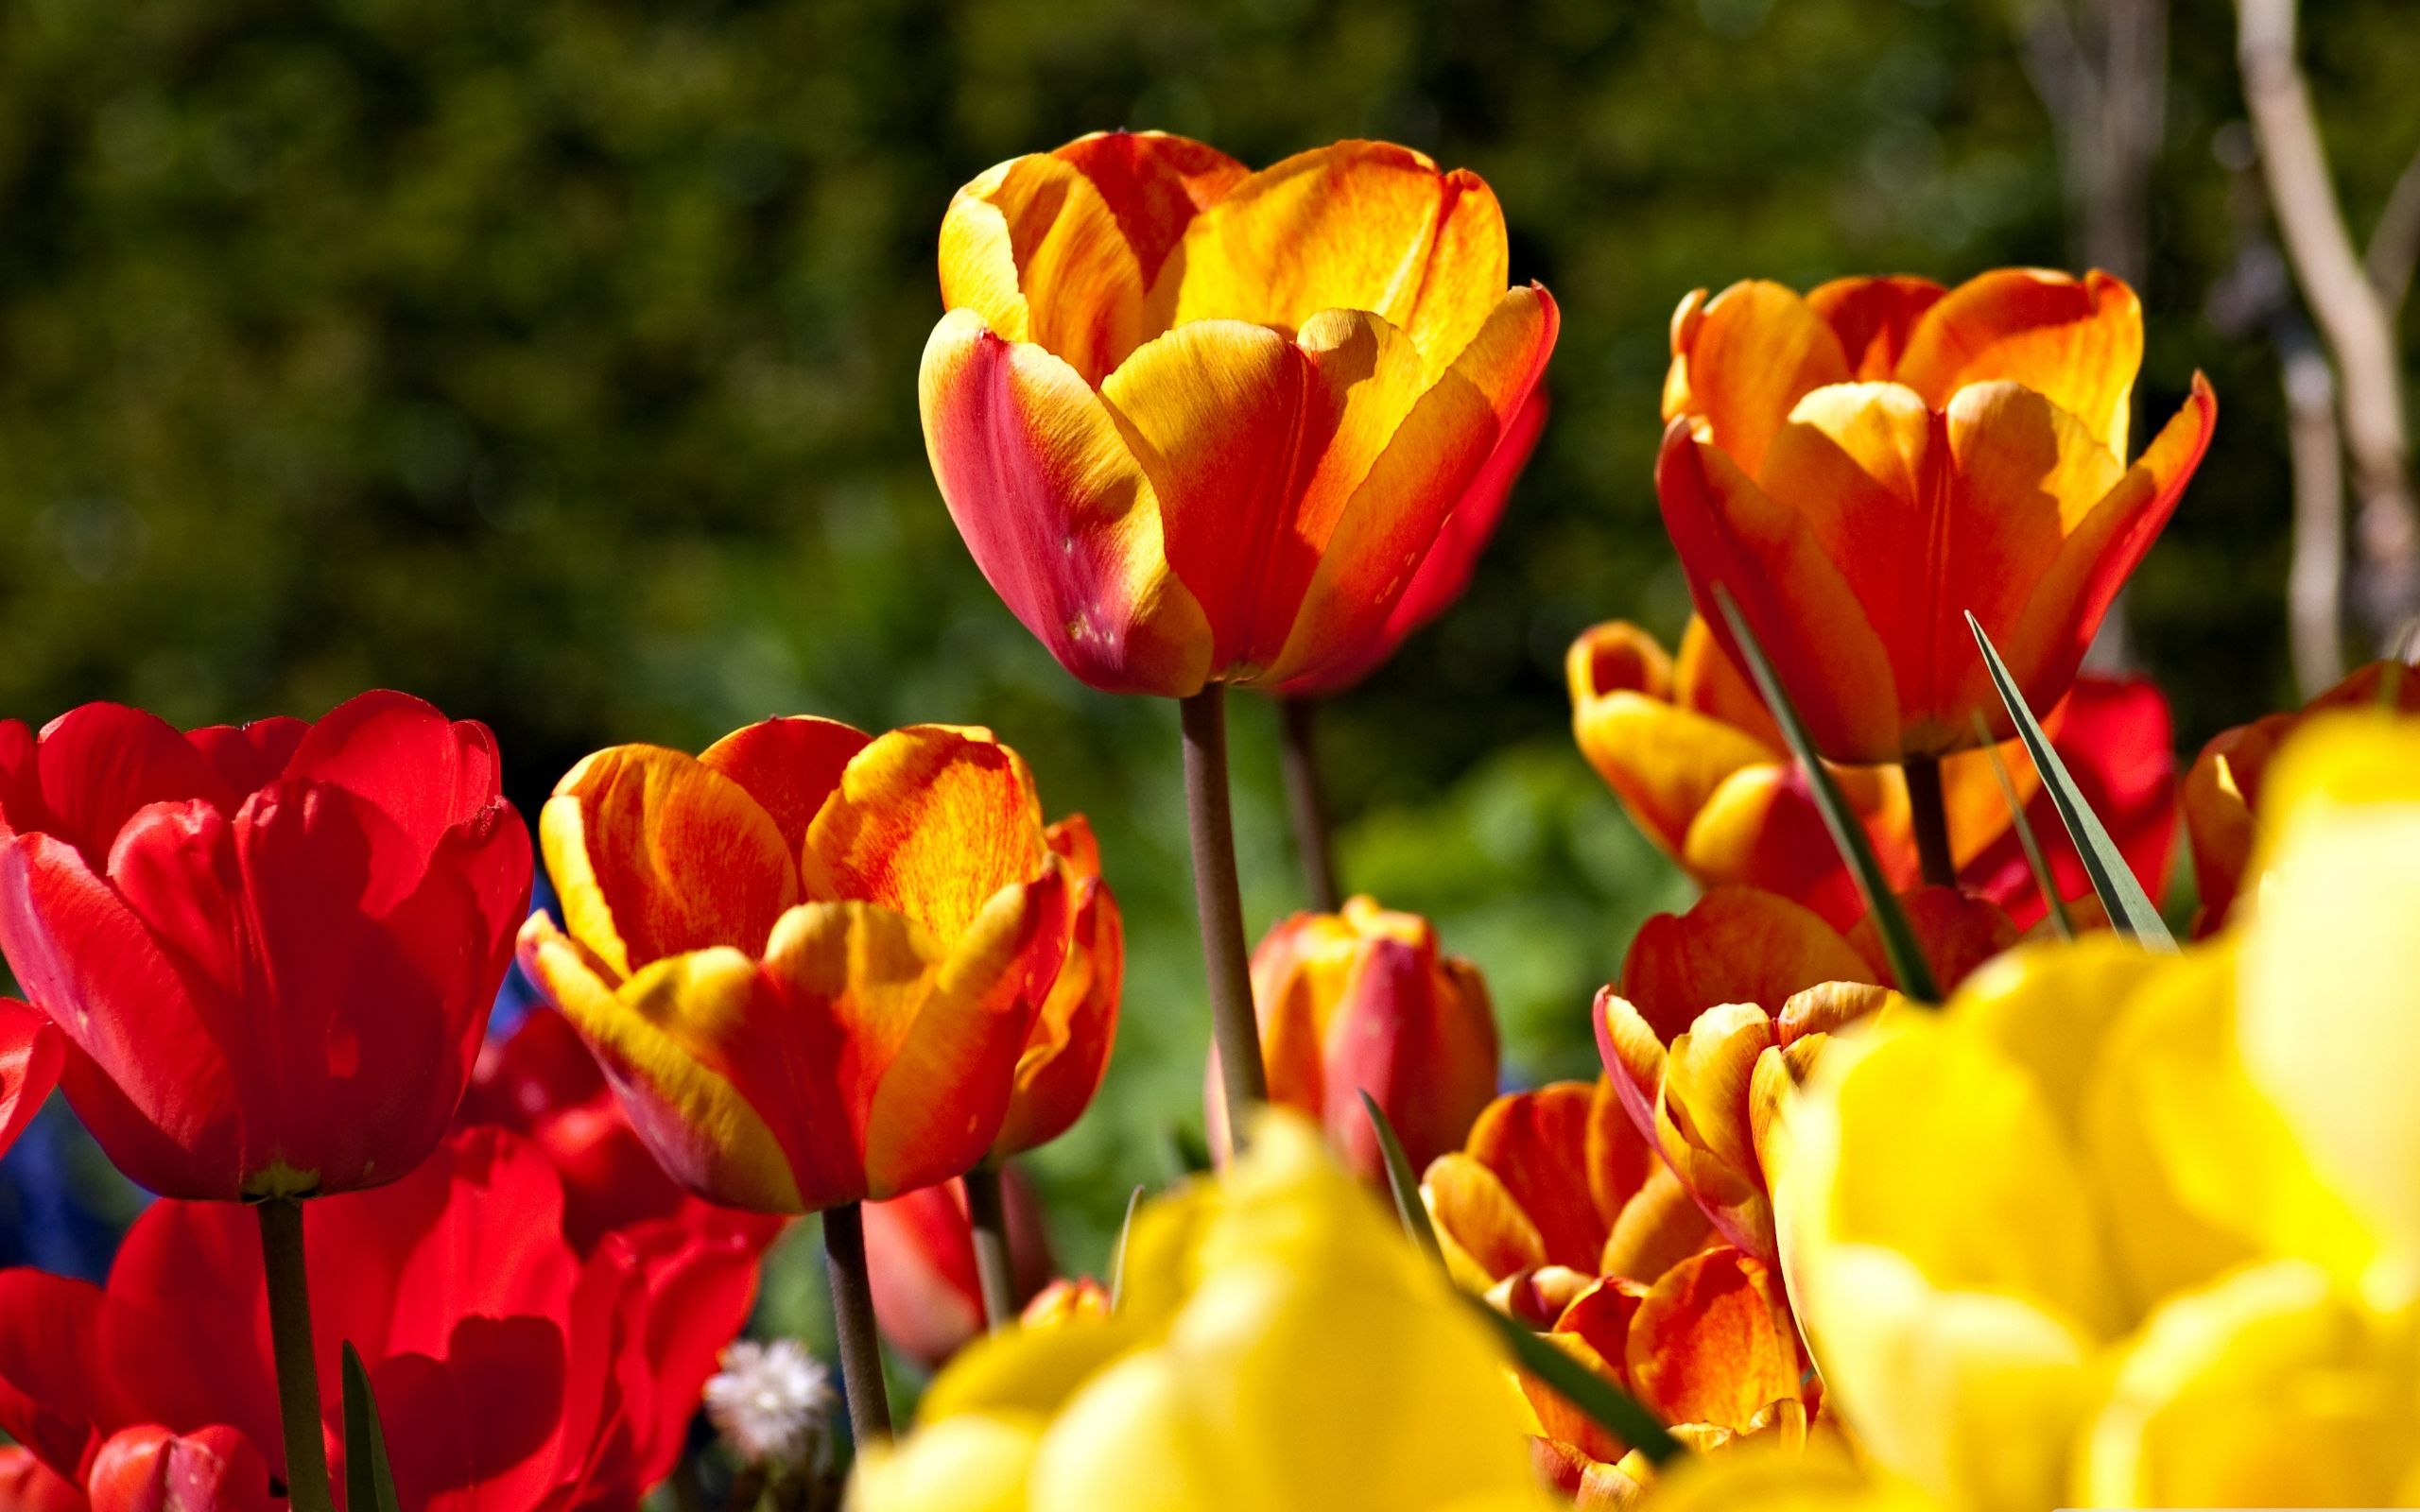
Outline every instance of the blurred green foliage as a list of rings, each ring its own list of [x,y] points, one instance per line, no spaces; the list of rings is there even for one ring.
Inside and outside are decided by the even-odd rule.
[[[695,747],[754,717],[811,710],[878,728],[925,718],[990,723],[1031,758],[1052,812],[1088,811],[1130,918],[1133,962],[1120,1052],[1101,1105],[1039,1164],[1071,1261],[1097,1266],[1131,1182],[1160,1179],[1167,1125],[1197,1118],[1204,1013],[1184,857],[1172,709],[1080,689],[1004,613],[958,542],[921,455],[913,374],[937,309],[933,237],[949,193],[993,161],[1117,124],[1188,131],[1255,163],[1347,134],[1394,137],[1484,173],[1509,211],[1516,273],[1552,285],[1565,313],[1548,438],[1466,603],[1332,713],[1324,728],[1349,884],[1429,912],[1495,983],[1515,1076],[1588,1074],[1587,1003],[1643,914],[1685,897],[1570,748],[1559,658],[1577,629],[1618,614],[1676,633],[1686,604],[1649,487],[1668,312],[1688,288],[1765,274],[1803,286],[1845,271],[1908,270],[1952,281],[1994,265],[2067,260],[2049,124],[2018,66],[2004,0],[1443,0],[1415,8],[1350,0],[806,0],[661,4],[408,0],[11,0],[0,18],[0,709],[37,721],[85,698],[122,697],[187,723],[321,710],[366,684],[404,686],[497,728],[525,810],[585,750],[632,738]],[[2222,396],[2219,442],[2134,595],[2139,648],[2174,696],[2186,742],[2290,698],[2282,642],[2287,481],[2274,353],[2203,317],[2238,235],[2213,137],[2239,115],[2228,8],[2201,0],[2176,8],[2168,146],[2158,182],[2144,405],[2164,417],[2200,365]],[[2306,7],[2309,57],[2352,219],[2364,228],[2420,136],[2420,32],[2409,0],[2323,0]],[[1236,718],[1247,910],[1255,928],[1295,904],[1266,709],[1247,699]]]

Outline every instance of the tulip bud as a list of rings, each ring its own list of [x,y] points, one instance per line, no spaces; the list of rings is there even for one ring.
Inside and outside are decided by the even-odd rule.
[[[1252,976],[1270,1101],[1320,1119],[1331,1144],[1365,1181],[1385,1181],[1383,1155],[1360,1096],[1366,1091],[1391,1121],[1415,1172],[1459,1144],[1495,1091],[1499,1051],[1490,1001],[1478,969],[1463,958],[1442,954],[1435,928],[1420,916],[1387,910],[1366,896],[1354,898],[1337,914],[1298,913],[1271,928],[1253,954]],[[1206,1086],[1205,1113],[1213,1150],[1223,1158],[1229,1145],[1214,1046]]]
[[[217,1424],[181,1436],[157,1424],[121,1430],[99,1448],[86,1481],[93,1512],[271,1512],[270,1471],[262,1454],[238,1429]]]
[[[864,1221],[876,1323],[886,1338],[903,1353],[933,1370],[984,1331],[986,1321],[963,1184],[953,1179],[865,1207]],[[1004,1168],[1002,1183],[1015,1289],[1020,1301],[1034,1296],[1050,1278],[1052,1263],[1039,1206],[1029,1187],[1013,1168]]]

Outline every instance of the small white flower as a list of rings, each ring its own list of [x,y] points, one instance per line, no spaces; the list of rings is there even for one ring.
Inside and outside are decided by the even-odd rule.
[[[804,1465],[824,1432],[838,1401],[830,1370],[795,1340],[784,1338],[766,1344],[741,1339],[725,1348],[719,1358],[720,1370],[704,1386],[704,1405],[710,1420],[745,1462],[753,1464]]]

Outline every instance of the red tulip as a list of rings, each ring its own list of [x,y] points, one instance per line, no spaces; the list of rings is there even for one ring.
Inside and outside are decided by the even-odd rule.
[[[984,1331],[984,1312],[964,1189],[959,1181],[947,1181],[864,1208],[864,1227],[877,1325],[895,1349],[932,1370]],[[1051,1278],[1052,1264],[1039,1204],[1014,1167],[1004,1168],[1002,1184],[1015,1288],[1020,1304],[1035,1296]]]
[[[4,1154],[39,1110],[59,1077],[63,1057],[63,1039],[47,1018],[16,999],[0,999],[0,1156]]]
[[[86,1512],[90,1504],[81,1488],[48,1468],[29,1451],[19,1445],[0,1446],[0,1512]]]
[[[155,1424],[121,1430],[98,1450],[86,1483],[93,1512],[270,1512],[280,1502],[271,1496],[269,1470],[258,1450],[238,1431],[223,1425],[209,1426],[188,1435],[176,1435]]]
[[[563,1183],[538,1145],[500,1128],[459,1130],[403,1181],[306,1206],[314,1325],[322,1379],[337,1380],[340,1344],[352,1341],[369,1367],[405,1512],[630,1507],[670,1469],[717,1354],[747,1317],[767,1224],[699,1205],[611,1231],[583,1258],[563,1235]],[[256,1226],[232,1204],[168,1202],[152,1205],[130,1229],[105,1289],[24,1268],[0,1273],[0,1426],[70,1481],[96,1476],[121,1430],[159,1428],[229,1458],[239,1437],[282,1479],[284,1463]],[[333,1458],[342,1447],[334,1394],[324,1426]]]
[[[79,1115],[122,1171],[164,1196],[218,1199],[329,1194],[392,1181],[417,1167],[441,1137],[458,1101],[529,890],[530,845],[521,818],[502,797],[492,734],[401,694],[372,691],[339,706],[316,725],[285,718],[182,733],[152,715],[112,704],[83,705],[32,736],[21,723],[0,723],[0,948],[30,996],[69,1040],[60,1081]]]

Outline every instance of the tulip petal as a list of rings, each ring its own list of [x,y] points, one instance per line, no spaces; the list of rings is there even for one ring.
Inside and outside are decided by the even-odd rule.
[[[1905,276],[1838,278],[1808,292],[1805,303],[1831,326],[1847,359],[1855,381],[1891,380],[1922,316],[1942,299],[1946,290],[1930,280]]]
[[[1624,995],[1665,1041],[1685,1031],[1704,1008],[1722,1004],[1756,1005],[1775,1013],[1797,991],[1825,982],[1871,982],[1876,974],[1850,944],[1811,911],[1780,896],[1749,888],[1718,888],[1706,894],[1684,915],[1657,915],[1641,926],[1625,957],[1622,977]]]
[[[1688,1255],[1705,1246],[1713,1230],[1703,1208],[1668,1164],[1656,1160],[1635,1194],[1621,1209],[1594,1269],[1602,1274],[1651,1281]]]
[[[1483,1290],[1501,1278],[1546,1263],[1546,1243],[1530,1214],[1507,1187],[1495,1170],[1462,1152],[1448,1152],[1432,1161],[1422,1178],[1422,1196],[1456,1280],[1469,1289]]]
[[[2130,393],[2143,355],[2143,327],[2139,301],[2126,283],[2096,270],[2080,281],[2066,274],[2033,269],[1999,269],[1978,276],[1941,297],[1920,319],[1893,377],[1918,391],[1934,410],[1946,409],[1961,387],[1985,380],[2009,380],[2022,385],[2080,420],[2103,451],[2121,459],[2127,453]]]
[[[762,721],[727,734],[698,756],[698,762],[745,788],[775,823],[777,831],[794,854],[804,847],[810,824],[838,786],[848,763],[870,743],[871,736],[841,722],[811,716],[787,716]]]
[[[111,1404],[112,1383],[101,1370],[96,1345],[105,1295],[91,1283],[22,1266],[0,1271],[0,1314],[11,1326],[0,1330],[0,1430],[28,1448],[58,1474],[77,1476]]]
[[[1139,265],[1145,284],[1151,284],[1197,215],[1222,198],[1250,175],[1250,170],[1225,154],[1198,141],[1160,131],[1092,133],[1057,148],[1052,155],[1075,164],[1107,202]]]
[[[1345,142],[1293,156],[1245,178],[1191,222],[1180,248],[1162,271],[1152,302],[1167,310],[1170,328],[1201,319],[1237,319],[1294,331],[1323,310],[1373,313],[1408,333],[1433,372],[1454,359],[1479,328],[1506,286],[1510,256],[1501,211],[1485,184],[1465,169],[1443,174],[1419,152],[1382,143]]]
[[[793,1156],[739,1090],[724,1064],[719,1040],[747,1009],[729,1005],[753,990],[754,963],[728,948],[660,963],[649,991],[614,992],[591,954],[540,912],[522,930],[519,954],[524,968],[554,1005],[579,1028],[616,1089],[634,1126],[668,1174],[690,1190],[735,1206],[769,1212],[801,1212],[808,1195],[790,1164]],[[829,1160],[812,1173],[837,1182],[838,1160]],[[846,1134],[836,1133],[826,1142],[848,1150]],[[700,999],[695,1005],[683,1002],[684,990]],[[685,968],[667,979],[664,967]],[[839,1183],[844,1194],[857,1182]]]
[[[1102,402],[1081,374],[1038,346],[1003,340],[971,310],[945,315],[926,344],[918,391],[928,455],[953,518],[987,579],[1016,616],[1077,677],[1098,689],[1183,696],[1198,691],[1212,666],[1209,624],[1199,603],[1169,569],[1158,499]]]
[[[1043,871],[1046,855],[1039,798],[1030,772],[1018,755],[980,729],[926,725],[893,730],[876,738],[851,760],[805,834],[802,867],[806,899],[865,901],[908,917],[945,940],[963,933],[1001,888],[1031,881]]]
[[[346,790],[382,812],[425,858],[449,829],[471,820],[495,803],[501,791],[501,765],[494,736],[485,725],[474,720],[454,721],[420,698],[389,690],[372,690],[343,702],[309,728],[290,757],[284,774],[288,780],[310,780]]]
[[[1759,281],[1736,284],[1707,303],[1693,295],[1675,316],[1672,336],[1673,364],[1667,384],[1664,416],[1668,421],[1688,417],[1705,421],[1712,442],[1750,477],[1762,474],[1767,446],[1799,400],[1812,389],[1850,381],[1853,373],[1837,332],[1805,299],[1779,284]]]
[[[1464,1152],[1489,1169],[1537,1230],[1543,1246],[1542,1258],[1529,1263],[1554,1263],[1592,1273],[1606,1235],[1607,1220],[1593,1190],[1594,1163],[1589,1158],[1599,1090],[1591,1083],[1572,1081],[1499,1097],[1488,1105],[1470,1127]],[[1645,1150],[1639,1143],[1618,1144],[1606,1141],[1607,1158],[1631,1157],[1630,1190],[1644,1178]]]
[[[775,921],[799,897],[795,851],[765,809],[738,783],[683,753],[658,747],[622,746],[591,754],[566,774],[541,813],[540,836],[569,933],[622,976],[658,959],[720,945],[759,953]]]
[[[971,310],[1006,339],[1033,343],[1065,361],[1091,384],[1114,369],[1143,336],[1145,276],[1106,199],[1080,168],[1053,154],[1028,154],[997,165],[958,191],[944,215],[940,243],[941,293],[948,310]]]
[[[1573,731],[1582,752],[1651,840],[1669,854],[1682,855],[1691,837],[1692,823],[1725,784],[1744,768],[1777,765],[1776,752],[1744,730],[1676,705],[1669,697],[1671,662],[1659,646],[1634,626],[1616,622],[1593,627],[1575,642],[1565,659],[1573,703]]]
[[[206,727],[189,731],[185,738],[210,761],[236,799],[269,783],[285,773],[295,750],[312,727],[307,721],[280,716],[252,721],[241,726]]]
[[[1656,485],[1661,513],[1682,560],[1699,613],[1735,662],[1737,650],[1715,610],[1712,589],[1721,585],[1733,595],[1826,759],[1847,762],[1896,761],[1904,755],[1890,653],[1868,619],[1866,608],[1800,512],[1773,500],[1716,443],[1694,437],[1687,420],[1675,420],[1668,429],[1657,462]]]
[[[10,799],[9,825],[20,833],[41,830],[76,846],[95,871],[103,870],[118,831],[134,813],[151,803],[199,798],[224,811],[232,811],[237,800],[206,755],[165,721],[145,712],[115,704],[91,703],[67,712],[43,728],[35,758],[35,790]]]
[[[1799,1397],[1801,1374],[1795,1330],[1778,1278],[1768,1266],[1736,1250],[1719,1246],[1684,1260],[1658,1280],[1638,1307],[1627,1334],[1627,1374],[1644,1404],[1668,1422],[1712,1424],[1746,1432],[1771,1401]]]
[[[1124,927],[1116,902],[1100,880],[1088,827],[1079,816],[1051,828],[1051,849],[1062,856],[1074,889],[1071,920],[1063,958],[1038,1011],[1016,1067],[1015,1091],[994,1152],[1010,1155],[1050,1142],[1070,1127],[1098,1092],[1114,1046],[1124,970]],[[1064,863],[1070,848],[1086,860]]]
[[[1922,886],[1900,896],[1900,904],[1940,991],[1951,991],[1974,971],[2018,942],[2019,933],[2005,911],[1986,898],[1950,886]],[[1892,984],[1886,949],[1870,915],[1855,927],[1848,937],[1876,976]]]
[[[0,1157],[6,1152],[35,1116],[60,1077],[65,1053],[65,1039],[47,1016],[17,1000],[0,997]]]

